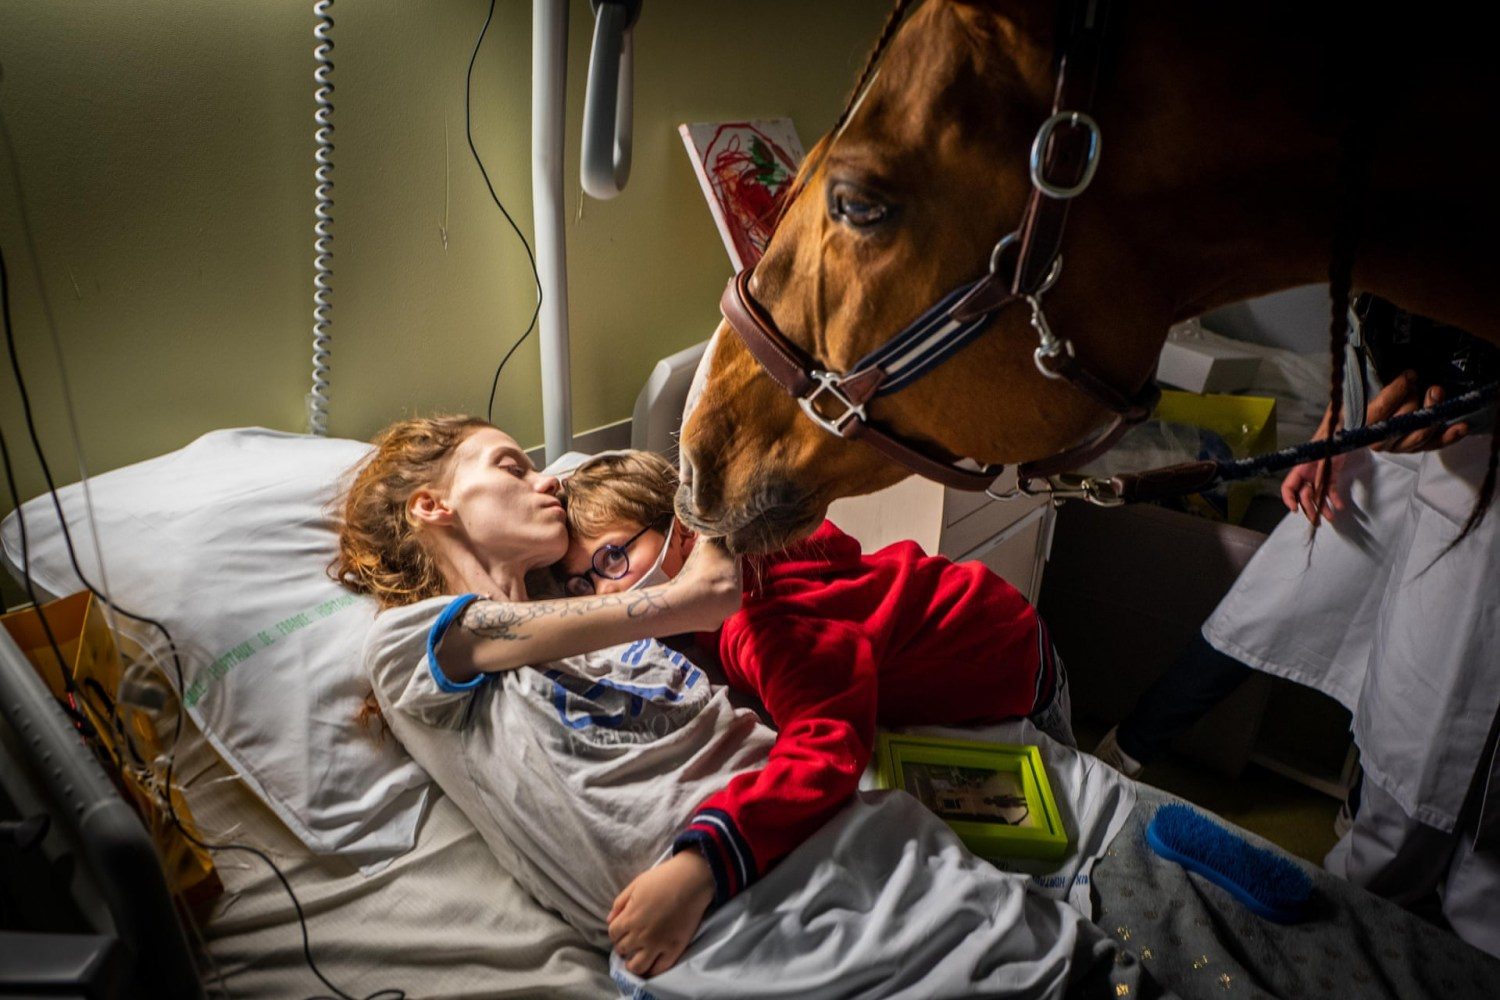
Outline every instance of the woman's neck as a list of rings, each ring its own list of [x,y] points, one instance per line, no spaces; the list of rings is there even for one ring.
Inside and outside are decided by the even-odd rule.
[[[451,593],[478,593],[486,599],[507,602],[523,602],[529,600],[525,568],[485,563],[467,549],[455,547],[438,555],[438,561],[447,589]]]

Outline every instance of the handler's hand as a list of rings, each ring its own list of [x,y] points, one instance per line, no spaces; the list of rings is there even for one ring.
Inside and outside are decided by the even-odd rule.
[[[1310,523],[1316,525],[1322,517],[1332,517],[1346,509],[1346,503],[1335,484],[1330,487],[1321,507],[1316,504],[1317,491],[1322,480],[1321,461],[1316,460],[1293,467],[1282,483],[1281,496],[1289,511],[1301,511]],[[1422,392],[1415,371],[1407,371],[1387,385],[1367,405],[1365,423],[1371,424],[1438,404],[1443,398],[1442,388],[1435,385]],[[1371,449],[1400,453],[1418,452],[1445,447],[1456,442],[1466,435],[1469,429],[1467,423],[1459,422],[1448,426],[1437,425],[1376,444]],[[1326,416],[1313,440],[1327,439],[1329,420]],[[1345,460],[1343,455],[1334,457],[1331,464],[1335,474]]]
[[[726,551],[719,540],[699,536],[674,583],[682,587],[697,620],[694,624],[695,631],[709,632],[717,629],[725,619],[739,610],[742,597],[742,580],[739,560]]]
[[[1336,472],[1343,463],[1344,456],[1340,455],[1332,459],[1331,470],[1336,476],[1320,506],[1317,501],[1318,491],[1324,477],[1321,460],[1315,460],[1294,466],[1288,473],[1281,484],[1281,498],[1289,511],[1301,511],[1310,523],[1316,526],[1323,515],[1331,517],[1345,509],[1345,503],[1337,488]],[[1331,406],[1311,440],[1316,441],[1328,439],[1332,416]]]
[[[609,937],[631,973],[646,978],[665,972],[675,964],[691,941],[714,895],[713,879],[707,861],[694,850],[685,850],[634,879],[614,901],[608,920]]]
[[[1337,471],[1342,465],[1343,455],[1333,457],[1331,468],[1336,480],[1329,488],[1320,506],[1317,501],[1318,491],[1324,476],[1321,460],[1316,460],[1295,466],[1286,476],[1281,486],[1281,498],[1289,511],[1301,511],[1310,523],[1316,526],[1322,517],[1332,517],[1346,509],[1346,503],[1337,488]]]
[[[1384,388],[1367,406],[1366,424],[1372,423],[1413,412],[1419,408],[1435,406],[1442,401],[1444,394],[1440,386],[1432,385],[1422,394],[1415,371],[1407,371]],[[1460,422],[1445,426],[1439,424],[1373,445],[1372,450],[1405,453],[1433,450],[1450,445],[1461,439],[1469,430],[1467,423]]]

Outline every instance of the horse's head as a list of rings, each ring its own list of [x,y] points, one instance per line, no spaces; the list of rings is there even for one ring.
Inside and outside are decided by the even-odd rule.
[[[1050,22],[1040,28],[977,5],[929,2],[902,28],[845,126],[822,139],[811,152],[784,215],[749,288],[783,333],[830,370],[845,371],[955,287],[982,274],[996,240],[1016,227],[1030,190],[1025,159],[1032,136],[1050,108],[1052,80]],[[813,530],[834,498],[882,489],[908,474],[864,443],[841,440],[813,423],[759,366],[732,329],[722,323],[706,361],[708,375],[683,429],[681,515],[702,532],[724,536],[735,551],[767,551]],[[1043,457],[1068,448],[1104,420],[1108,413],[1065,383],[1042,377],[1032,359],[1037,340],[1025,308],[1008,308],[970,345],[911,386],[869,404],[870,418],[937,453],[1002,464]],[[1048,302],[1048,317],[1089,357],[1095,372],[1119,385],[1139,385],[1150,371],[1160,339],[1137,346],[1116,342],[1117,329],[1084,328],[1079,315],[1108,315],[1122,326],[1140,325],[1148,312],[1163,335],[1165,310],[1136,279],[1140,266],[1110,249],[1108,228],[1096,225],[1065,245],[1066,267]],[[1103,166],[1090,197],[1107,177]],[[1089,211],[1081,198],[1074,217]]]

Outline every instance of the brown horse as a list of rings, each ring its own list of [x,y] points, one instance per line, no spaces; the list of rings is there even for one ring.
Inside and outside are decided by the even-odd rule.
[[[1500,96],[1500,63],[1489,54],[1490,26],[1467,23],[1467,8],[1439,4],[1370,24],[1376,5],[1154,2],[1116,8],[1108,25],[1092,113],[1103,137],[1092,185],[1071,204],[1059,278],[1046,297],[1046,320],[1097,377],[1127,397],[1149,382],[1169,325],[1227,303],[1328,278],[1347,176],[1339,169],[1351,119],[1367,121],[1358,247],[1348,251],[1353,285],[1500,343],[1500,317],[1488,301],[1500,207],[1494,184],[1494,99]],[[1016,230],[1033,189],[1026,153],[1053,104],[1060,27],[1054,0],[928,1],[877,48],[878,68],[833,132],[814,147],[776,233],[746,288],[770,323],[825,369],[843,373],[950,291],[982,274],[999,237]],[[834,498],[879,490],[909,473],[872,448],[820,429],[764,371],[730,327],[721,323],[706,362],[707,379],[682,431],[680,514],[702,531],[723,536],[735,551],[769,550],[812,530]],[[909,388],[868,402],[869,420],[940,456],[1009,464],[1054,455],[1087,440],[1109,417],[1102,405],[1067,381],[1042,377],[1032,355],[1039,344],[1025,307],[1000,309],[977,338]]]

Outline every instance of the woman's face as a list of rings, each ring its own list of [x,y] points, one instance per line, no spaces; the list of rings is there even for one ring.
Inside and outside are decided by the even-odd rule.
[[[528,570],[547,566],[561,558],[568,545],[565,511],[558,497],[557,478],[538,473],[515,441],[497,429],[481,427],[455,447],[442,500],[452,511],[454,525],[481,560]]]

